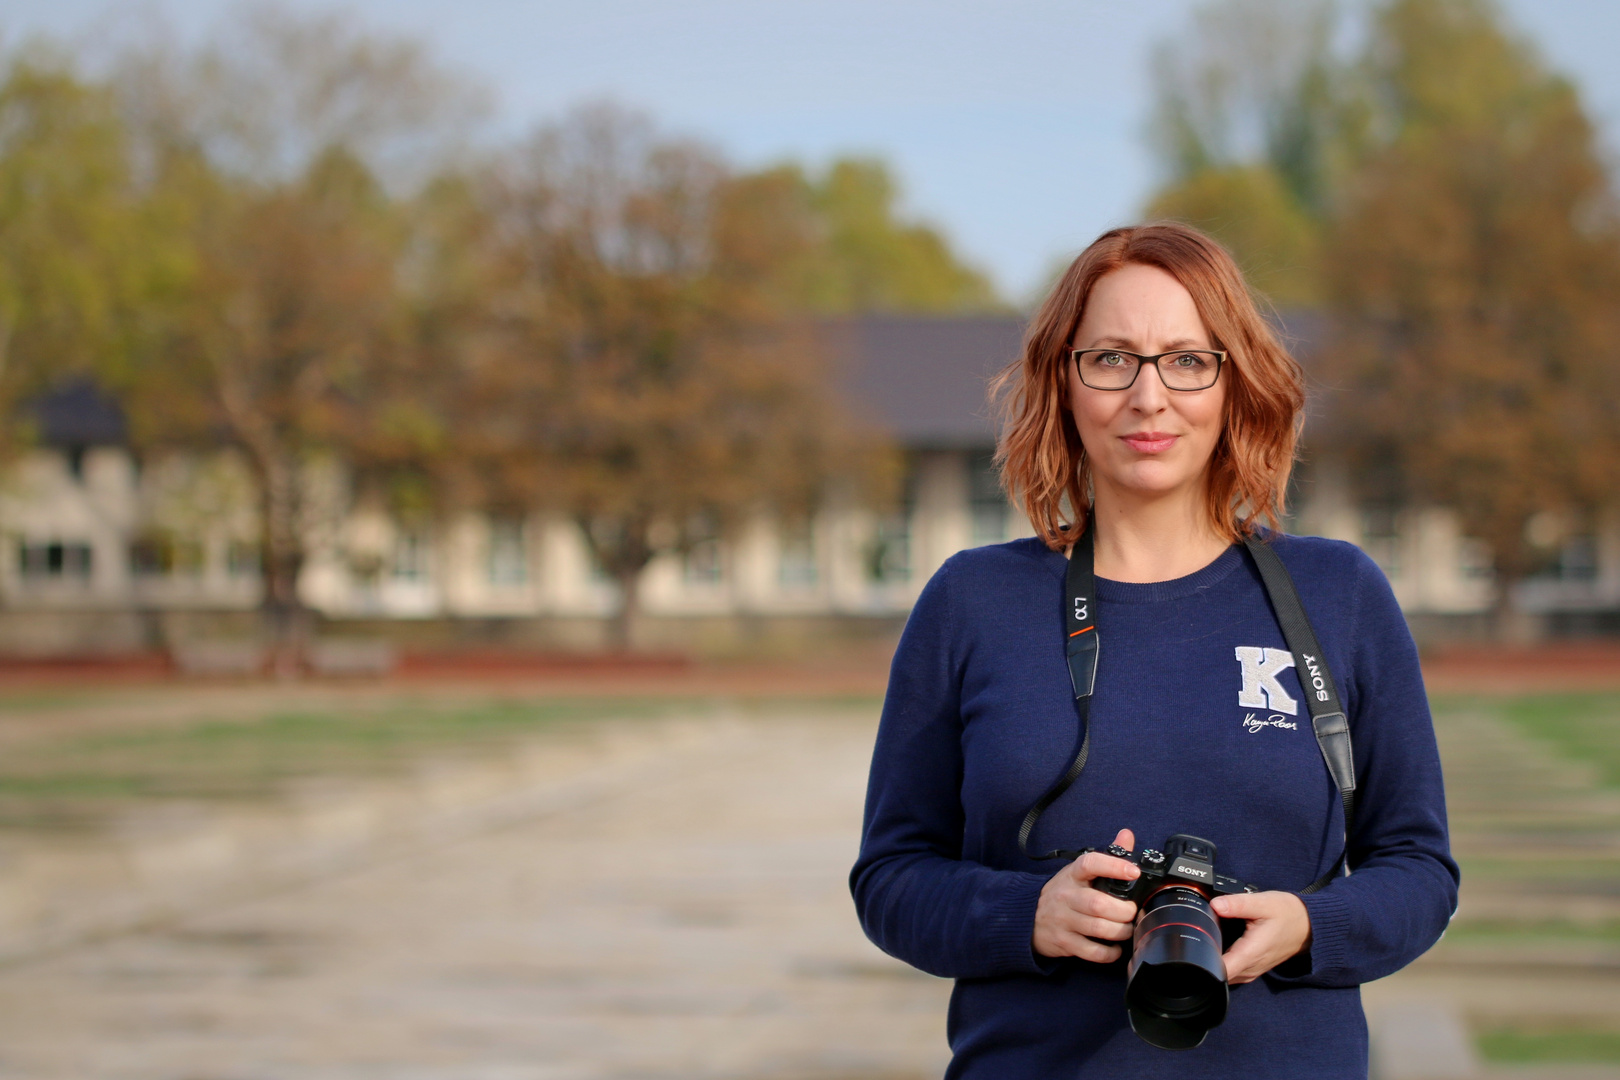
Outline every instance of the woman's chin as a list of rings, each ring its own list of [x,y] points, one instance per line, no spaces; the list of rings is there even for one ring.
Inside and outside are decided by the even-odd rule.
[[[1114,487],[1122,494],[1137,498],[1158,498],[1178,495],[1197,484],[1198,476],[1169,462],[1149,461],[1139,461],[1108,479],[1108,486]]]

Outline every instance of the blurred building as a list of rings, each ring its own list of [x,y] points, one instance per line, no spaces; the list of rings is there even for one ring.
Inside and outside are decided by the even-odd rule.
[[[654,562],[645,573],[643,601],[653,632],[683,643],[711,641],[718,648],[763,637],[772,626],[787,636],[893,631],[932,572],[954,551],[1030,534],[1027,524],[1003,498],[991,464],[995,429],[985,401],[985,383],[1019,348],[1023,322],[1013,317],[868,317],[830,328],[851,402],[903,446],[908,469],[899,506],[887,515],[832,504],[805,525],[790,528],[762,516],[726,542],[718,537]],[[129,450],[117,404],[85,384],[62,389],[38,404],[39,446],[10,468],[0,492],[0,651],[61,654],[147,647],[189,637],[250,632],[260,589],[251,475],[231,454],[142,464]],[[312,467],[309,557],[300,586],[307,602],[342,631],[435,634],[558,646],[595,644],[616,601],[614,586],[596,569],[574,524],[540,513],[502,518],[471,514],[446,522],[406,522],[351,497],[340,461]],[[1417,632],[1427,637],[1479,633],[1496,594],[1486,549],[1461,533],[1455,515],[1441,507],[1358,504],[1342,467],[1312,458],[1300,469],[1292,531],[1339,537],[1361,545],[1382,565]],[[1620,516],[1586,533],[1559,521],[1536,521],[1553,553],[1551,573],[1523,584],[1516,604],[1553,633],[1620,629]]]

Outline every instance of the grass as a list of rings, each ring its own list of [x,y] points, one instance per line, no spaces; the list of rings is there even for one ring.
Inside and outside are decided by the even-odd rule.
[[[1604,694],[1563,694],[1510,698],[1497,705],[1504,718],[1527,734],[1551,745],[1570,760],[1597,765],[1603,785],[1620,788],[1620,694]]]
[[[1542,882],[1548,890],[1585,882],[1611,883],[1620,878],[1620,857],[1610,854],[1595,854],[1573,851],[1552,855],[1517,857],[1513,851],[1505,849],[1500,856],[1459,856],[1458,862],[1466,879],[1480,878],[1503,882]]]
[[[97,701],[103,696],[95,692],[54,689],[20,691],[14,688],[7,688],[4,693],[0,693],[0,715],[19,712],[36,713],[69,709]]]
[[[92,829],[126,806],[150,800],[249,800],[275,798],[290,781],[311,776],[362,776],[399,771],[429,756],[498,753],[503,745],[558,727],[608,719],[640,719],[714,710],[721,702],[695,697],[666,699],[640,697],[474,701],[449,706],[394,699],[343,709],[292,710],[268,704],[260,716],[206,719],[182,725],[141,726],[26,740],[0,754],[0,828]],[[809,704],[802,699],[751,696],[726,700],[744,709],[788,713]],[[877,710],[877,701],[861,695],[831,695],[813,700],[816,708]]]
[[[1446,943],[1470,945],[1521,945],[1578,943],[1589,944],[1620,945],[1620,921],[1589,924],[1563,920],[1517,923],[1489,920],[1455,922],[1446,933]]]
[[[1583,804],[1545,803],[1541,793],[1508,785],[1497,800],[1476,801],[1473,821],[1465,815],[1453,822],[1458,830],[1483,830],[1492,842],[1482,849],[1476,832],[1473,857],[1463,859],[1465,891],[1501,883],[1513,889],[1534,881],[1554,906],[1525,906],[1537,914],[1522,921],[1503,916],[1500,904],[1493,917],[1453,922],[1441,948],[1488,956],[1496,948],[1502,957],[1612,955],[1620,945],[1620,916],[1598,902],[1610,893],[1620,868],[1612,843],[1620,818],[1604,807],[1611,795]],[[1437,723],[1445,723],[1447,712],[1487,713],[1578,769],[1573,774],[1605,791],[1620,787],[1620,693],[1563,693],[1494,698],[1443,699],[1434,701]],[[1605,1016],[1568,1016],[1544,1021],[1499,1022],[1476,1033],[1477,1048],[1488,1062],[1503,1065],[1620,1065],[1620,1030]],[[1585,913],[1608,912],[1601,920],[1560,917],[1557,900],[1564,895],[1585,897]],[[1483,778],[1454,777],[1460,788]]]
[[[1556,1063],[1620,1063],[1620,1031],[1579,1028],[1522,1030],[1509,1028],[1488,1030],[1479,1034],[1476,1039],[1481,1054],[1488,1062],[1507,1064]]]
[[[269,711],[254,720],[206,720],[184,726],[96,732],[28,743],[0,757],[0,827],[68,827],[93,825],[133,799],[239,800],[273,797],[289,780],[316,775],[368,775],[398,770],[431,753],[492,751],[516,739],[563,724],[613,717],[668,715],[670,706],[643,699],[488,703],[447,709],[404,704],[340,711]]]
[[[1441,950],[1461,949],[1476,957],[1495,948],[1519,957],[1543,947],[1550,955],[1592,954],[1612,955],[1620,945],[1620,910],[1603,906],[1620,878],[1620,853],[1613,844],[1620,818],[1613,810],[1613,788],[1620,785],[1620,693],[1564,693],[1505,697],[1442,697],[1433,702],[1438,729],[1486,715],[1538,747],[1521,777],[1496,774],[1514,768],[1513,743],[1503,744],[1497,756],[1478,759],[1462,756],[1446,778],[1454,796],[1452,823],[1466,892],[1481,896],[1524,893],[1528,886],[1546,894],[1549,902],[1519,922],[1506,915],[1501,901],[1473,908],[1482,915],[1470,920],[1466,898],[1463,917],[1449,927]],[[1562,898],[1580,899],[1579,914],[1559,905]],[[1460,766],[1486,769],[1477,776],[1455,770]],[[1557,776],[1560,760],[1572,766],[1563,779]],[[1463,735],[1451,727],[1453,744]]]

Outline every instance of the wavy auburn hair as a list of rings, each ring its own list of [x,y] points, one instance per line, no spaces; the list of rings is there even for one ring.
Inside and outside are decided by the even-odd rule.
[[[1037,534],[1052,549],[1061,550],[1083,531],[1090,511],[1091,471],[1066,395],[1072,344],[1094,284],[1107,274],[1133,262],[1169,272],[1189,293],[1216,347],[1229,354],[1220,376],[1227,381],[1224,424],[1209,464],[1205,505],[1214,529],[1231,541],[1250,534],[1261,521],[1278,528],[1303,419],[1304,385],[1302,370],[1267,323],[1230,253],[1203,232],[1175,222],[1110,229],[1073,260],[1027,329],[1021,355],[992,380],[989,393],[1003,424],[996,458],[1003,486],[1014,501],[1021,504]]]

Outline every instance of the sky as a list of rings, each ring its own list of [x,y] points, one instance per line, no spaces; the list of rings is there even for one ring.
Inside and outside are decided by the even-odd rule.
[[[295,9],[352,11],[367,28],[421,38],[442,62],[484,83],[494,95],[497,125],[517,131],[554,117],[578,102],[606,98],[651,112],[669,131],[705,138],[746,167],[793,157],[817,165],[845,153],[877,154],[891,163],[901,180],[907,210],[944,229],[964,258],[988,272],[1005,296],[1028,300],[1058,260],[1073,254],[1106,228],[1135,219],[1158,176],[1146,135],[1151,98],[1147,66],[1154,43],[1187,28],[1196,0],[595,0],[562,3],[513,0],[283,0]],[[1620,68],[1611,55],[1620,38],[1620,4],[1609,0],[1500,0],[1511,21],[1532,38],[1553,65],[1576,80],[1610,147],[1620,147]],[[0,40],[13,45],[35,33],[102,45],[152,11],[180,34],[202,34],[235,6],[235,0],[3,0]]]

